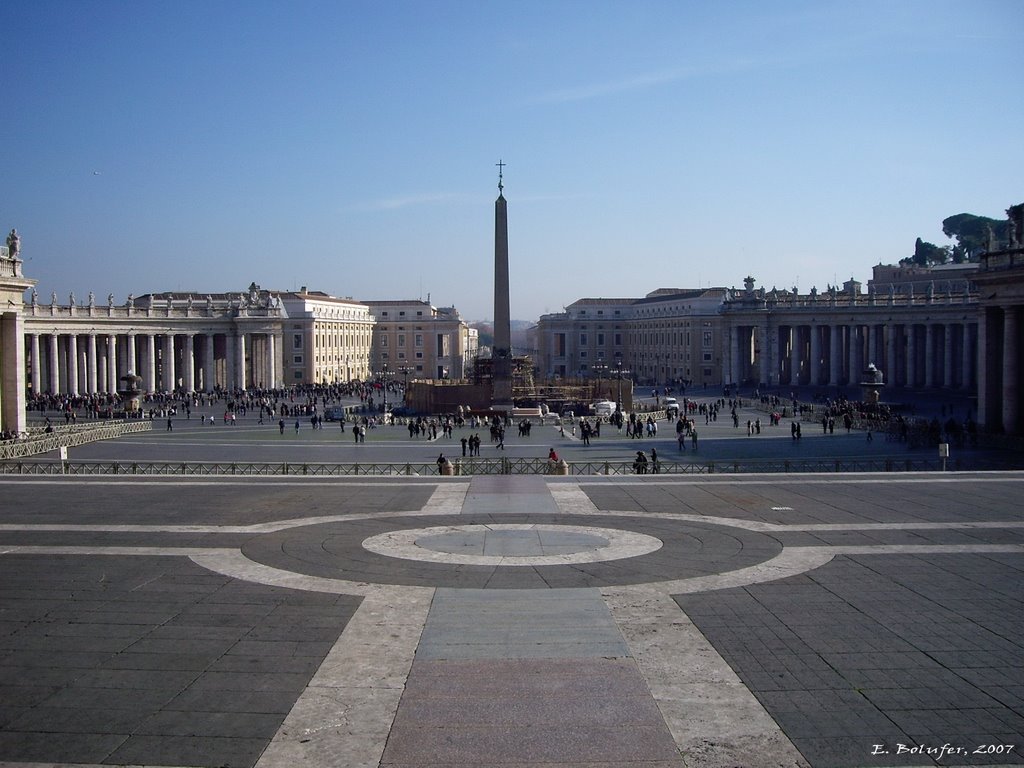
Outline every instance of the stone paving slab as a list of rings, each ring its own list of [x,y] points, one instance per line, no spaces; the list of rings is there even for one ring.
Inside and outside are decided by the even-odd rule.
[[[1024,679],[1024,555],[997,564],[982,555],[947,555],[922,559],[909,556],[859,556],[838,560],[795,580],[798,590],[786,580],[713,594],[678,596],[677,601],[813,765],[858,766],[876,764],[871,755],[876,743],[891,751],[884,759],[895,765],[921,765],[919,754],[896,754],[899,745],[953,745],[968,753],[947,755],[942,764],[1023,763],[1021,753],[991,756],[967,754],[985,744],[1018,743],[1024,734],[1024,716],[1015,697],[1004,700],[994,682],[1018,686]],[[744,618],[742,629],[732,620],[714,620],[723,616]],[[986,670],[981,678],[970,674],[972,667]],[[965,648],[969,650],[942,652],[940,648]],[[965,578],[972,573],[985,578]]]
[[[9,555],[0,559],[0,609],[9,631],[0,636],[0,698],[4,703],[0,736],[0,758],[23,762],[121,763],[218,766],[253,764],[321,663],[359,601],[336,597],[330,605],[320,596],[239,583],[204,570],[182,558],[100,558]],[[271,642],[245,638],[283,606],[293,612],[292,640]],[[300,625],[304,615],[331,619],[331,632],[321,642],[305,642]],[[40,606],[35,598],[41,583],[67,598]],[[138,596],[138,589],[161,600],[161,611],[139,610],[154,607],[123,598]],[[219,617],[221,610],[230,613],[232,628],[208,627],[199,616]],[[158,592],[146,591],[148,585],[178,581],[189,588]],[[80,610],[90,603],[75,600],[76,590],[85,588],[99,610]],[[188,633],[171,632],[167,622],[180,619]]]

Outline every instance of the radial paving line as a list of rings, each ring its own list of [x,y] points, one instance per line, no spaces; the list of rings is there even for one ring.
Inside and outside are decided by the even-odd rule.
[[[759,766],[763,768],[806,766],[807,762],[752,693],[668,594],[657,590],[632,587],[602,589],[602,594],[670,730],[686,766],[696,768],[712,768],[742,765]]]
[[[407,679],[434,590],[429,588],[376,587],[365,598],[313,678],[298,699],[269,746],[256,764],[257,768],[293,768],[298,765],[331,766],[377,766],[383,753]]]
[[[459,481],[449,481],[438,484],[427,503],[421,511],[426,514],[457,514],[461,511],[470,486],[469,482]]]

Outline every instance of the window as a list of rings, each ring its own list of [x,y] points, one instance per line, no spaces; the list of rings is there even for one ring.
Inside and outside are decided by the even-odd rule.
[[[303,356],[301,355],[295,355],[293,358],[293,363],[296,364],[302,364],[303,362]]]
[[[598,333],[597,336],[597,345],[600,346],[604,346],[605,342],[605,337],[604,333]]]
[[[303,334],[294,334],[293,339],[293,349],[303,349]]]
[[[416,359],[422,359],[423,357],[423,353],[421,352],[417,352],[415,353]],[[418,366],[418,371],[420,368],[420,366]]]
[[[297,380],[301,380],[303,377],[303,372],[299,370],[295,371],[294,372],[294,378]]]
[[[381,346],[385,348],[388,347],[388,336],[384,335],[382,335],[381,340]]]
[[[415,348],[423,348],[423,338],[422,334],[417,333],[415,336]],[[420,356],[422,355],[417,355]]]
[[[579,342],[581,346],[585,346],[588,342],[586,333],[580,333],[580,340]]]
[[[406,342],[405,339],[405,334],[399,334],[398,337],[398,342],[397,342],[399,347],[404,347]]]
[[[710,352],[707,352],[703,353],[703,360],[704,362],[708,362],[712,361],[712,355]]]
[[[615,333],[614,336],[614,345],[617,346],[621,346],[622,344],[622,338],[621,333]]]
[[[708,330],[704,330],[702,336],[702,346],[706,349],[712,347],[713,335],[712,331]]]

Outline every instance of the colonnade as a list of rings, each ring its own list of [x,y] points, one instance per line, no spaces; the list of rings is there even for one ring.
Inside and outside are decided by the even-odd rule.
[[[774,322],[764,321],[755,325],[734,325],[729,328],[729,355],[731,380],[736,383],[757,382],[773,385],[809,385],[834,386],[859,384],[866,367],[872,363],[883,372],[887,386],[970,390],[977,383],[978,324],[970,319],[939,322],[916,321],[876,323]]]
[[[275,387],[280,385],[280,347],[275,333],[219,332],[192,333],[96,332],[79,332],[55,330],[50,333],[29,332],[24,334],[31,392],[38,393],[81,395],[119,392],[126,388],[122,378],[130,371],[141,377],[141,389],[146,392],[171,391],[210,392],[216,389],[244,389],[250,386]]]
[[[994,429],[1000,429],[1011,434],[1020,434],[1024,429],[1024,392],[1021,388],[1021,383],[1024,378],[1024,347],[1021,343],[1024,320],[1024,304],[983,307],[980,320],[984,325],[984,344],[982,349],[978,391],[979,399],[979,410],[983,423]]]

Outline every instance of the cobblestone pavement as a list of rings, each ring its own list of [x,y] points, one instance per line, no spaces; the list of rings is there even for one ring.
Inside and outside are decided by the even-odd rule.
[[[854,766],[1019,765],[1024,763],[1024,473],[703,477],[551,478],[520,476],[461,478],[0,478],[0,765],[281,766],[632,766]]]

